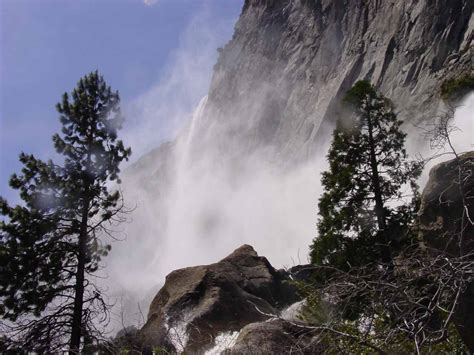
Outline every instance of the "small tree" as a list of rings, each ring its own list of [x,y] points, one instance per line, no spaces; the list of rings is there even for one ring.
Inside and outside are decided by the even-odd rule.
[[[20,154],[20,160],[23,164],[22,175],[12,175],[10,182],[11,187],[19,191],[24,204],[14,207],[9,205],[4,199],[0,199],[1,214],[6,217],[0,225],[0,280],[1,284],[0,295],[2,302],[0,313],[3,319],[8,320],[12,339],[27,351],[51,352],[62,350],[69,344],[70,353],[80,353],[82,337],[85,343],[96,336],[97,316],[101,315],[103,320],[108,308],[101,291],[94,283],[94,275],[100,266],[101,259],[112,248],[99,238],[110,233],[110,224],[121,220],[120,214],[124,212],[121,194],[117,191],[112,192],[107,184],[112,181],[120,182],[118,178],[120,162],[129,158],[131,152],[117,137],[117,132],[122,126],[123,118],[120,112],[118,92],[113,92],[97,72],[93,72],[81,79],[70,97],[66,92],[57,107],[62,125],[62,133],[52,136],[56,152],[64,156],[64,161],[57,165],[51,161],[43,162],[32,155]]]
[[[441,149],[448,145],[455,159],[440,164],[430,172],[430,181],[424,191],[420,209],[403,220],[416,219],[412,227],[417,233],[417,239],[410,245],[400,245],[394,260],[392,269],[381,267],[379,256],[364,255],[366,263],[349,267],[341,262],[343,269],[332,259],[325,263],[310,266],[316,276],[324,275],[310,284],[302,284],[300,290],[306,299],[301,318],[310,324],[306,328],[316,334],[329,352],[356,353],[365,353],[369,350],[382,354],[401,353],[465,353],[474,351],[471,322],[474,263],[473,245],[470,241],[474,225],[471,200],[474,193],[473,165],[474,153],[459,154],[454,148],[450,133],[457,129],[451,123],[455,110],[451,108],[434,120],[432,126],[425,132],[433,148]],[[359,261],[361,251],[352,245],[352,249],[344,254]],[[402,231],[408,227],[405,221],[395,229]],[[393,236],[393,227],[388,224],[388,235]],[[371,250],[368,244],[365,253]]]
[[[377,93],[373,86],[365,81],[360,81],[346,94],[345,101],[356,113],[345,125],[339,123],[333,135],[333,142],[328,154],[329,170],[323,173],[322,182],[325,191],[319,202],[320,219],[318,225],[319,236],[315,238],[311,246],[311,259],[313,263],[346,269],[350,266],[362,265],[377,260],[391,266],[393,259],[393,250],[397,248],[401,236],[413,217],[413,204],[404,201],[406,187],[410,186],[418,197],[416,181],[421,171],[421,165],[408,162],[404,146],[406,135],[400,129],[402,121],[397,119],[389,100]]]

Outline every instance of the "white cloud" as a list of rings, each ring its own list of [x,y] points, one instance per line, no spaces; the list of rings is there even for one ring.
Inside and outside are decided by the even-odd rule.
[[[159,1],[157,0],[143,0],[144,4],[148,6],[151,6],[157,3]]]

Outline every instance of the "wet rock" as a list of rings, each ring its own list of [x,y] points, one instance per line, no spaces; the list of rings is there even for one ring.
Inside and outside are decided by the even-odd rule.
[[[304,265],[298,265],[294,266],[287,270],[293,280],[298,281],[310,282],[316,271],[313,264],[306,264]]]
[[[441,250],[455,256],[465,256],[474,253],[474,226],[472,222],[474,215],[474,152],[470,152],[460,156],[459,160],[455,159],[439,164],[430,171],[429,179],[422,195],[422,200],[419,215],[420,238],[425,245],[437,250]],[[459,304],[454,316],[454,322],[465,344],[474,354],[474,282],[471,282],[459,299]],[[464,183],[460,186],[459,181]]]
[[[243,245],[226,258],[214,264],[187,268],[174,271],[167,276],[165,284],[151,303],[147,322],[140,332],[147,346],[159,346],[173,351],[201,352],[212,347],[215,338],[221,333],[238,331],[249,323],[262,321],[269,318],[266,314],[276,314],[278,310],[298,300],[295,288],[290,284],[287,276],[273,268],[266,258],[259,256],[251,246]]]
[[[317,354],[324,353],[320,345],[316,345],[316,342],[312,342],[312,338],[314,334],[311,330],[279,319],[275,319],[264,322],[256,323],[245,326],[241,331],[234,346],[224,353],[228,355],[267,354]]]
[[[445,251],[455,256],[462,254],[467,254],[474,251],[474,226],[470,223],[469,219],[473,220],[474,214],[474,151],[461,155],[459,160],[454,159],[437,165],[431,169],[428,181],[422,195],[419,217],[420,236],[423,242],[431,247]],[[459,183],[460,179],[463,183],[462,187]],[[463,194],[460,193],[463,188]]]

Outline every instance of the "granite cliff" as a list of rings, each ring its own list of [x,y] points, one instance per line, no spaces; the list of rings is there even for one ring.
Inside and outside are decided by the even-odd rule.
[[[216,66],[203,116],[193,137],[206,137],[208,141],[218,141],[219,151],[237,152],[253,150],[264,147],[270,148],[270,159],[306,161],[319,152],[321,138],[330,131],[337,116],[337,107],[342,96],[357,80],[366,79],[375,84],[382,93],[393,100],[401,118],[413,123],[426,119],[435,113],[440,104],[439,89],[444,79],[472,70],[472,42],[474,38],[473,2],[466,0],[391,0],[387,1],[347,0],[343,1],[314,0],[281,1],[277,0],[246,0],[231,41],[223,49]],[[240,146],[243,140],[247,143],[245,147]]]
[[[206,102],[199,115],[195,115],[190,126],[175,142],[186,141],[194,157],[198,158],[217,151],[221,159],[240,159],[247,154],[263,148],[266,159],[280,163],[290,161],[306,161],[321,152],[321,139],[332,130],[341,97],[356,81],[366,79],[375,84],[383,94],[392,99],[401,118],[411,123],[417,123],[430,118],[442,104],[439,92],[443,80],[473,71],[474,3],[469,0],[387,0],[341,0],[245,0],[233,37],[220,51]],[[167,174],[162,164],[167,161],[171,150],[166,146],[150,153],[137,164],[137,169],[156,173],[158,178]]]

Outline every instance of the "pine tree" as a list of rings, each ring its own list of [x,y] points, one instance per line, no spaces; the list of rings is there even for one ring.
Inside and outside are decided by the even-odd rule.
[[[120,163],[129,158],[132,151],[116,138],[118,130],[122,127],[123,119],[119,105],[120,100],[118,92],[113,92],[97,71],[81,78],[70,97],[66,92],[57,107],[63,132],[53,135],[55,150],[65,158],[60,163],[44,162],[31,155],[21,154],[19,159],[23,165],[22,175],[12,175],[10,182],[11,187],[18,190],[24,204],[12,207],[5,200],[0,198],[0,212],[4,217],[0,225],[0,298],[2,302],[0,314],[16,336],[11,339],[27,351],[52,352],[68,349],[72,353],[80,353],[82,337],[95,337],[98,321],[93,319],[107,310],[107,304],[99,287],[94,284],[94,275],[100,268],[101,258],[107,255],[111,248],[103,237],[111,233],[109,224],[120,221],[124,212],[122,194],[109,188],[110,182],[120,183],[118,176]]]
[[[369,82],[359,81],[347,94],[344,101],[353,110],[351,119],[346,119],[345,125],[340,122],[333,134],[333,141],[328,154],[329,170],[322,174],[322,184],[325,191],[319,202],[318,236],[311,245],[311,259],[313,264],[334,266],[342,269],[377,262],[390,266],[393,261],[394,253],[400,246],[401,239],[415,215],[414,202],[418,196],[416,180],[421,172],[421,165],[409,161],[404,147],[406,136],[400,129],[402,121],[398,119],[389,100],[378,93]],[[405,196],[412,189],[414,200],[407,201]]]

